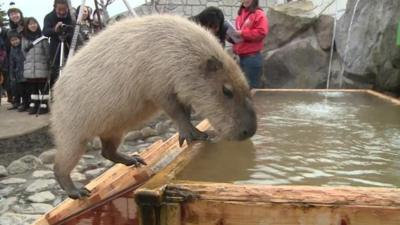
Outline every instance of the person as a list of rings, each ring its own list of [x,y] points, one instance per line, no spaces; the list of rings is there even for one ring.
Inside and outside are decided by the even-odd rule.
[[[20,34],[16,31],[10,30],[7,35],[9,39],[11,46],[9,60],[9,76],[12,93],[14,97],[13,103],[9,110],[17,109],[21,112],[27,110],[29,103],[25,80],[23,75],[23,71],[24,57],[21,48],[21,38]]]
[[[193,21],[210,30],[218,39],[222,45],[223,46],[225,46],[226,32],[227,28],[224,22],[225,22],[223,11],[218,8],[213,6],[210,6],[205,9],[198,14],[189,18]]]
[[[91,18],[92,10],[89,6],[84,6],[82,10],[82,17],[80,25],[79,35],[77,44],[78,48],[85,44],[92,36],[94,32],[94,30],[92,20]],[[81,6],[78,6],[77,10],[76,11],[76,19],[78,19],[79,13]]]
[[[10,5],[9,10],[8,8],[7,14],[9,18],[9,22],[10,30],[15,31],[21,36],[24,28],[24,19],[22,11],[18,8],[16,6],[14,2],[11,2]]]
[[[24,66],[24,78],[26,79],[30,97],[30,102],[28,112],[30,114],[44,114],[48,112],[48,105],[47,103],[49,98],[48,93],[48,87],[46,87],[47,79],[49,75],[48,63],[49,53],[49,48],[48,39],[42,36],[40,25],[35,18],[31,17],[25,19],[24,36],[22,40],[22,49],[25,57]]]
[[[106,22],[105,22],[108,17],[105,12],[101,9],[95,9],[92,17],[93,19],[92,22],[94,35],[95,34],[99,32],[106,27]]]
[[[69,47],[67,47],[71,44],[73,33],[73,21],[69,11],[67,0],[54,0],[53,10],[45,16],[44,20],[43,35],[50,38],[49,55],[50,62],[51,68],[51,86],[53,86],[58,77],[59,73],[60,58],[61,50],[61,42],[65,41],[63,58],[66,59],[67,55],[68,57]]]
[[[24,19],[22,11],[18,8],[14,2],[10,2],[9,8],[7,12],[7,15],[9,19],[9,24],[10,30],[14,33],[16,33],[21,36],[22,35],[24,23]],[[14,98],[13,94],[12,93],[16,91],[14,90],[13,92],[11,85],[11,80],[9,77],[8,71],[9,69],[7,68],[7,69],[4,74],[5,75],[4,86],[5,89],[7,93],[7,101],[13,104]],[[10,61],[9,56],[10,58],[10,52],[11,48],[10,47],[11,45],[8,40],[11,39],[7,36],[5,39],[7,40],[6,45],[6,50],[7,56],[6,65],[7,67],[9,66],[8,62]],[[6,34],[8,34],[8,31],[6,31]]]
[[[5,87],[6,81],[6,72],[8,71],[7,66],[7,45],[6,47],[7,39],[7,31],[4,27],[1,18],[0,19],[0,105],[1,103],[1,99],[3,96],[3,87]],[[7,100],[10,101],[12,100]]]
[[[264,46],[264,40],[269,30],[268,20],[263,10],[259,7],[258,0],[242,0],[235,23],[236,32],[235,34],[243,41],[234,43],[233,48],[234,53],[238,55],[240,59],[240,66],[245,74],[251,88],[259,88],[262,71],[263,57],[262,59],[261,51]]]

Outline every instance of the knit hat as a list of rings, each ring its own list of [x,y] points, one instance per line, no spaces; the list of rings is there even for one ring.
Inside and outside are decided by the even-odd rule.
[[[14,11],[16,11],[20,13],[22,18],[22,11],[16,6],[15,2],[11,1],[9,5],[9,8],[7,12],[7,14],[10,18],[10,13]]]
[[[22,38],[21,37],[21,35],[17,32],[13,30],[11,30],[7,32],[7,36],[10,41],[12,37]]]

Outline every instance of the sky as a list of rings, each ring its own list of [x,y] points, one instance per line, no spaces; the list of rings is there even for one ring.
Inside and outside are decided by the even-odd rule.
[[[44,18],[53,8],[53,0],[0,0],[0,4],[2,4],[2,9],[8,10],[10,2],[15,2],[16,6],[22,11],[25,17],[35,17],[39,22],[42,27]],[[121,12],[127,11],[127,9],[123,1],[124,0],[115,0],[109,7],[108,5],[108,9],[110,16],[116,15]],[[131,7],[134,7],[142,4],[146,1],[142,0],[128,0]],[[71,0],[72,6],[76,7],[82,3],[82,0]],[[86,0],[85,4],[91,6],[94,10],[94,0]]]

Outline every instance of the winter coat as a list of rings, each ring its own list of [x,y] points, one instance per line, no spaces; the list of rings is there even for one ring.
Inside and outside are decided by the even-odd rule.
[[[10,80],[19,82],[23,82],[25,81],[23,73],[24,73],[24,67],[23,69],[24,63],[24,56],[20,47],[21,46],[16,46],[18,47],[11,47],[10,51],[10,55],[9,60],[10,58],[9,67],[9,76]]]
[[[31,46],[33,41],[23,38],[22,45],[22,49],[25,56],[24,67],[24,78],[29,79],[47,78],[49,74],[48,57],[49,59],[49,46],[48,39],[44,39],[35,45]]]
[[[240,15],[236,19],[236,29],[241,31],[241,37],[244,41],[239,43],[234,44],[233,49],[236,54],[241,55],[247,55],[256,53],[260,51],[264,46],[264,39],[268,33],[269,27],[267,18],[263,10],[258,8],[253,12],[251,12],[247,9],[243,9]]]

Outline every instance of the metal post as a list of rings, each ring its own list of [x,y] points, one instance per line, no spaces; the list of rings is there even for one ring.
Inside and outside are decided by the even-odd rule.
[[[132,9],[128,1],[127,0],[123,0],[123,1],[131,15],[134,17],[138,17],[138,16],[134,10],[133,7]]]
[[[80,11],[79,9],[78,18],[75,27],[74,31],[71,45],[69,51],[68,59],[72,57],[74,54],[80,29],[83,13],[83,9],[85,6],[85,4],[86,0],[82,0],[82,2],[80,6]]]

